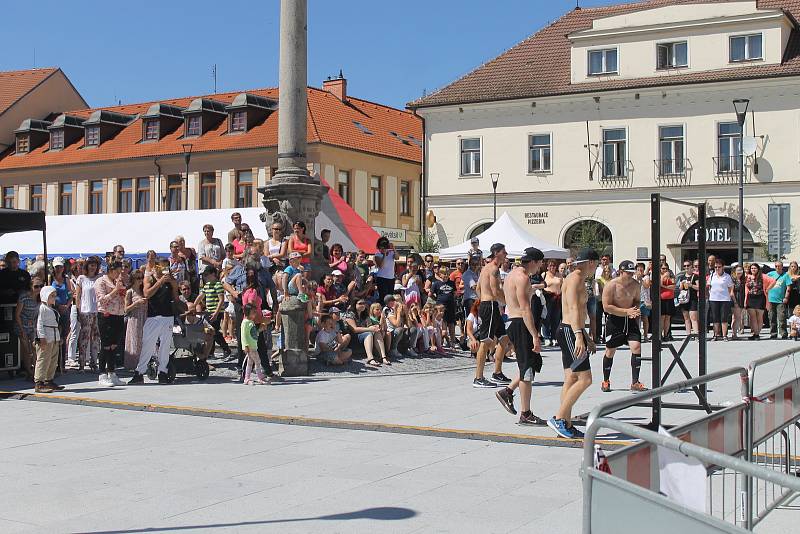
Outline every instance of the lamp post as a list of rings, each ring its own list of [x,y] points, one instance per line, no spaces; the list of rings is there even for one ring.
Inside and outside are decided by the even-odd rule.
[[[739,187],[738,192],[739,198],[738,221],[739,228],[738,232],[737,251],[737,261],[741,267],[743,264],[743,223],[744,219],[743,212],[744,208],[743,204],[744,162],[743,137],[745,120],[749,104],[749,99],[734,99],[733,104],[740,130],[739,139]]]
[[[490,173],[491,180],[493,189],[493,220],[495,223],[497,219],[496,212],[496,195],[497,187],[500,175],[500,173]]]
[[[186,171],[186,196],[185,194],[186,201],[184,205],[184,209],[188,209],[188,199],[189,177],[189,166],[193,145],[192,143],[183,143],[182,146],[184,156]]]

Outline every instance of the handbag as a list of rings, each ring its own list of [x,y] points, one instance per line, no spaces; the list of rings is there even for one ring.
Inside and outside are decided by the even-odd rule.
[[[677,300],[679,305],[688,304],[690,300],[690,298],[689,291],[685,289],[682,289],[679,293]]]

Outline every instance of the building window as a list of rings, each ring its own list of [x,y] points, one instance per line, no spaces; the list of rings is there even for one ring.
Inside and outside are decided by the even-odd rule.
[[[136,212],[150,212],[150,177],[143,177],[141,178],[137,178],[136,183]]]
[[[64,148],[64,129],[60,128],[51,131],[50,136],[50,150],[59,150]]]
[[[370,181],[370,192],[371,202],[370,207],[371,211],[376,212],[382,212],[382,198],[381,191],[382,189],[381,184],[382,178],[379,176],[371,176]]]
[[[477,176],[481,174],[481,138],[468,138],[460,140],[461,168],[461,176]]]
[[[400,181],[400,214],[406,216],[411,216],[410,195],[410,185],[408,181]]]
[[[659,156],[660,158],[658,167],[660,176],[667,176],[684,175],[685,171],[684,126],[661,126],[659,129]]]
[[[85,143],[86,146],[99,146],[100,130],[99,126],[87,126],[85,133],[86,136]]]
[[[186,119],[186,136],[190,137],[201,136],[201,115],[194,115],[190,116]]]
[[[90,195],[89,210],[90,214],[98,214],[103,213],[103,182],[100,180],[90,182]]]
[[[3,187],[3,208],[14,208],[14,202],[15,198],[14,191],[14,186]]]
[[[350,172],[341,170],[338,172],[337,183],[337,192],[342,199],[347,203],[350,204]]]
[[[588,52],[588,66],[589,64],[588,73],[590,75],[597,75],[618,73],[617,48],[610,48],[612,49],[593,50]]]
[[[134,211],[134,179],[122,179],[117,182],[119,187],[118,194],[118,200],[117,213],[130,213]]]
[[[230,120],[230,132],[242,132],[246,131],[246,111],[235,111],[231,113]]]
[[[741,167],[741,159],[740,155],[741,151],[740,136],[741,130],[737,122],[731,122],[727,123],[718,123],[718,142],[717,140],[718,149],[717,174],[722,174],[734,172],[738,172]]]
[[[675,42],[673,43],[661,43],[657,45],[657,69],[665,69],[683,67],[688,66],[688,47],[687,42]]]
[[[16,153],[27,153],[29,150],[29,136],[25,135],[18,135],[16,141]]]
[[[550,134],[536,134],[534,135],[529,135],[529,166],[528,173],[547,172],[551,172],[551,138]]]
[[[210,172],[212,173],[201,173],[200,209],[216,209],[216,173]]]
[[[33,211],[44,211],[44,201],[43,186],[39,184],[40,185],[31,185],[30,190],[30,209]]]
[[[167,185],[166,210],[171,211],[177,211],[182,209],[182,179],[180,175],[171,175],[167,177]]]
[[[236,193],[237,191],[236,204],[236,208],[248,208],[253,206],[253,188],[252,171],[248,170],[241,171],[237,171],[236,184]]]
[[[730,38],[730,62],[737,62],[763,59],[762,48],[762,34],[747,35],[735,36]]]
[[[159,134],[159,119],[146,119],[144,122],[145,134],[144,136],[145,140],[158,140],[160,135]]]
[[[626,129],[609,129],[603,131],[603,157],[602,166],[603,176],[613,178],[626,176],[627,172],[627,164]]]
[[[72,215],[72,207],[73,191],[71,183],[60,183],[59,200],[59,215]]]

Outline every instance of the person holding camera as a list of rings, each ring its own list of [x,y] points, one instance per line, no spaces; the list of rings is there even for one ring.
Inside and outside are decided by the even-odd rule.
[[[168,262],[160,262],[158,268],[149,275],[144,282],[144,295],[148,300],[148,311],[143,330],[143,336],[139,362],[133,376],[128,383],[129,385],[145,383],[143,376],[146,372],[150,357],[156,350],[158,343],[158,383],[165,384],[170,382],[167,371],[172,341],[172,327],[174,323],[174,304],[178,299],[178,285],[170,271]]]
[[[116,355],[122,350],[125,327],[125,298],[126,288],[122,281],[122,262],[112,259],[107,268],[107,273],[96,282],[95,286],[98,314],[98,325],[100,336],[99,369],[99,384],[107,388],[124,384],[118,377],[115,372]]]

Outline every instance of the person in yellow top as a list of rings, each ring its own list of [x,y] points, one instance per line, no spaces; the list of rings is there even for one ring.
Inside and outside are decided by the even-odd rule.
[[[243,307],[243,313],[245,317],[242,321],[240,335],[242,344],[242,348],[245,352],[245,364],[244,385],[265,384],[270,383],[271,379],[266,379],[260,361],[257,342],[258,332],[255,322],[261,312],[258,307],[251,304],[248,304]],[[254,369],[257,374],[257,378],[255,381],[250,377]]]

